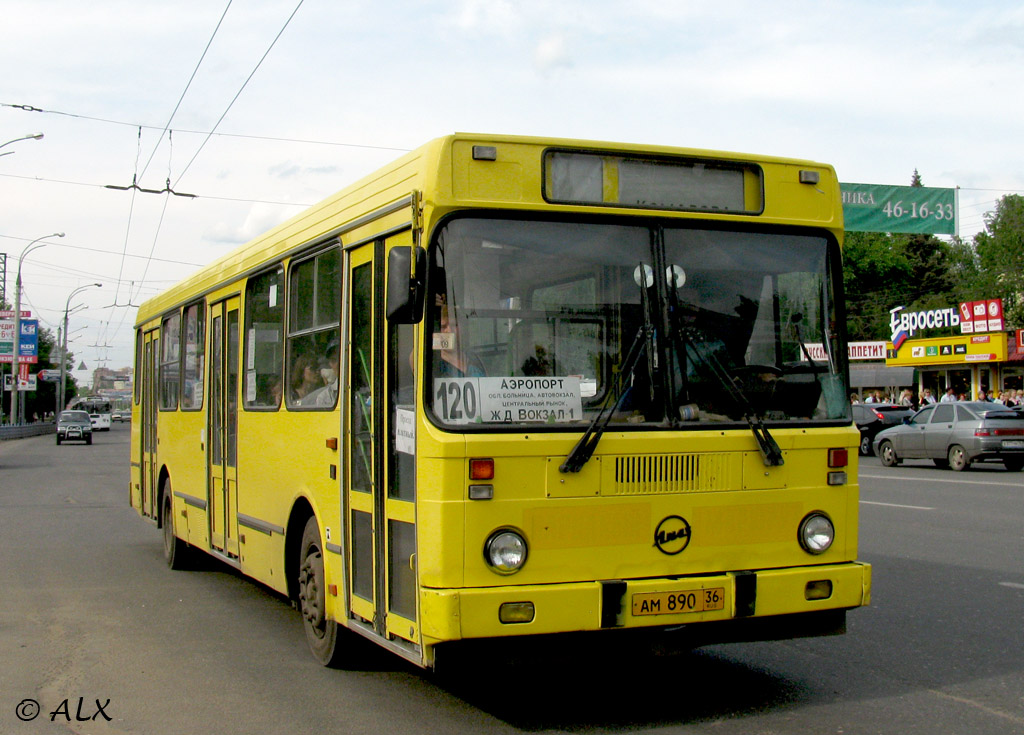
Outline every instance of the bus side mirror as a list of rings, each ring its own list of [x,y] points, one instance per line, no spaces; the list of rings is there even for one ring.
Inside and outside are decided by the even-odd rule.
[[[423,276],[426,270],[426,254],[424,249],[411,246],[398,246],[390,250],[388,257],[387,293],[386,302],[386,317],[389,322],[395,324],[416,324],[422,319],[423,312],[424,290]],[[415,267],[413,267],[413,257],[415,257]]]

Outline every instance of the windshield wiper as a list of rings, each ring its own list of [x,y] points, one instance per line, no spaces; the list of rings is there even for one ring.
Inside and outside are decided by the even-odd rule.
[[[677,337],[681,340],[688,356],[693,357],[717,378],[719,382],[735,403],[739,405],[743,412],[743,417],[750,428],[757,442],[766,466],[780,466],[784,464],[782,451],[764,424],[760,416],[749,399],[714,354],[706,356],[699,350],[685,330],[681,328],[676,330]]]
[[[591,457],[612,416],[621,404],[626,394],[624,384],[627,380],[631,380],[640,355],[651,336],[652,327],[648,323],[639,330],[623,365],[623,370],[619,373],[614,390],[610,392],[600,410],[583,435],[560,466],[559,471],[563,473],[578,473]],[[615,398],[614,403],[609,407],[613,394]]]
[[[653,376],[655,358],[654,343],[656,336],[647,289],[652,285],[647,283],[648,274],[642,261],[638,265],[635,278],[640,291],[640,301],[644,324],[639,329],[616,381],[614,391],[609,393],[602,407],[580,439],[560,466],[559,471],[563,473],[578,473],[592,456],[601,437],[613,415],[617,411],[625,396],[624,384],[627,379],[631,381],[641,352],[647,352],[648,390],[653,392]],[[616,400],[609,406],[613,394]],[[648,397],[653,398],[653,393]]]

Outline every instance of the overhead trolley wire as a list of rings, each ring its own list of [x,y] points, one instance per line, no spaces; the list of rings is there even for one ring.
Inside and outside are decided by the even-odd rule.
[[[297,5],[254,68],[230,102],[215,124],[210,132],[203,141],[189,162],[178,176],[174,185],[177,186],[201,152],[237,100],[278,41],[302,5],[305,0],[299,0]]]
[[[174,129],[177,133],[184,134],[235,138],[279,142],[355,148],[359,149],[403,152],[408,152],[412,149],[402,147],[362,144],[349,142],[316,140],[249,134],[181,129]],[[5,103],[0,103],[0,107],[8,107],[33,112],[63,116],[78,119],[136,128],[141,127],[148,130],[162,130],[161,126],[124,121],[53,110],[47,110],[28,105]]]
[[[198,72],[201,65],[214,40],[233,1],[229,0],[190,77],[183,90],[179,99],[159,136],[155,145],[140,175],[144,176],[163,139],[163,135],[167,133],[173,120]]]

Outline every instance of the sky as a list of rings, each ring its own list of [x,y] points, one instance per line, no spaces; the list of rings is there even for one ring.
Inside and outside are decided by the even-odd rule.
[[[212,260],[422,143],[455,131],[551,136],[715,149],[810,159],[833,164],[842,182],[908,185],[916,168],[927,187],[959,187],[959,233],[967,240],[984,229],[984,217],[1003,195],[1024,192],[1024,93],[1024,5],[1018,2],[874,2],[611,0],[175,0],[0,0],[0,148],[0,195],[0,251],[8,254],[6,291],[12,303],[18,258],[32,241],[57,232],[23,260],[23,306],[55,333],[69,305],[69,348],[88,368],[74,375],[88,385],[94,368],[132,365],[134,307]],[[132,185],[195,197],[109,189]],[[5,143],[41,131],[45,138]]]

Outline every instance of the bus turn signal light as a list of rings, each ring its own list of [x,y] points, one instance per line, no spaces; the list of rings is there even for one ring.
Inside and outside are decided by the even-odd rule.
[[[494,460],[491,458],[475,458],[469,460],[469,478],[472,480],[492,480],[494,477]]]

